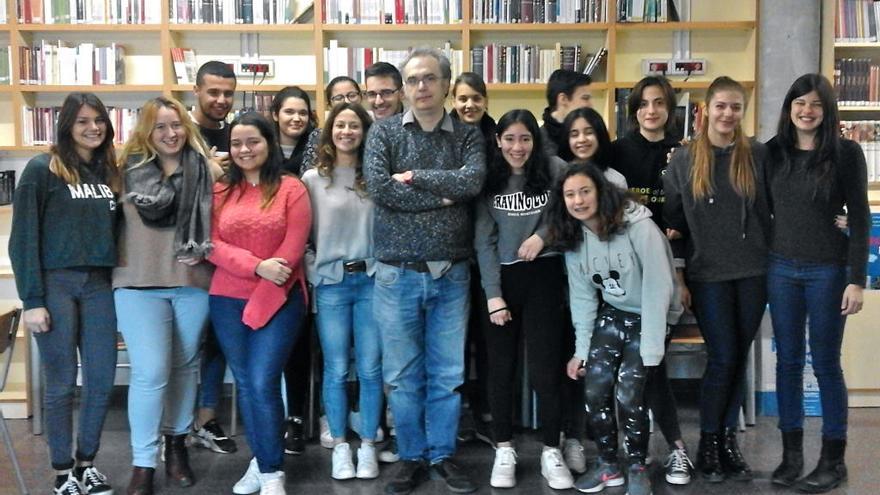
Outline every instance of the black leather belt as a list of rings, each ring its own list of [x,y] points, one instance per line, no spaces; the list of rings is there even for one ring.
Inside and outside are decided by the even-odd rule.
[[[343,263],[344,272],[349,273],[357,273],[366,271],[366,262],[363,260],[358,260],[356,261],[347,261]]]
[[[414,262],[410,261],[382,261],[382,263],[389,265],[414,271],[420,273],[429,273],[430,271],[427,262],[423,261],[418,261]]]

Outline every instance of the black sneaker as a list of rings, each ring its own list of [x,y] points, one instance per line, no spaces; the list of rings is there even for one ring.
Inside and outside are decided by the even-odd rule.
[[[215,418],[206,423],[198,430],[191,433],[191,437],[194,445],[209,449],[217,453],[233,453],[237,451],[237,446],[235,442],[227,436]]]
[[[402,461],[397,472],[391,481],[385,486],[384,493],[387,495],[406,495],[410,493],[420,484],[428,479],[428,469],[424,462],[420,460],[414,461]]]
[[[301,455],[305,450],[304,427],[303,420],[301,417],[293,416],[286,421],[286,430],[284,438],[284,449],[286,454],[295,455]]]
[[[112,494],[113,490],[111,486],[107,482],[106,477],[93,466],[89,466],[83,470],[79,478],[79,482],[84,489],[85,493],[90,495],[97,494],[107,495]]]
[[[664,465],[665,469],[665,478],[668,483],[678,485],[685,485],[691,482],[694,467],[688,456],[686,449],[682,448],[675,448],[670,452]]]
[[[54,487],[53,495],[85,495],[86,493],[74,475],[72,470],[68,475],[66,480],[59,486]]]
[[[478,487],[463,470],[448,459],[444,459],[437,463],[431,465],[430,473],[431,479],[440,479],[444,480],[449,490],[455,493],[470,493],[476,491]]]

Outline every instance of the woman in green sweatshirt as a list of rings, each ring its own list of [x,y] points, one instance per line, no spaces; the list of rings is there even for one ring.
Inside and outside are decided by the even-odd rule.
[[[116,361],[116,322],[110,279],[111,268],[116,264],[115,224],[116,216],[116,194],[119,182],[113,145],[114,131],[104,104],[93,93],[71,93],[64,101],[58,116],[55,145],[27,163],[16,191],[9,251],[19,296],[24,303],[24,323],[36,339],[45,376],[45,408],[47,437],[52,465],[56,475],[53,494],[60,495],[99,494],[112,492],[105,477],[93,466],[114,380]],[[83,381],[75,461],[71,457],[73,438],[72,417],[77,368],[77,350],[82,359]]]

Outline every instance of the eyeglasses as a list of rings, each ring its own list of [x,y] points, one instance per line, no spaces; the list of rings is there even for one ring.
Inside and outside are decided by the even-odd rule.
[[[364,94],[368,100],[373,100],[380,96],[381,96],[383,100],[390,98],[394,94],[400,90],[398,89],[385,89],[378,91],[366,91]]]
[[[435,74],[428,74],[420,78],[413,76],[407,77],[405,81],[407,86],[416,87],[423,83],[427,86],[431,86],[437,83],[441,78]]]
[[[330,101],[334,103],[340,103],[344,101],[351,102],[355,102],[360,100],[361,94],[355,91],[353,91],[343,94],[338,94],[331,97]]]

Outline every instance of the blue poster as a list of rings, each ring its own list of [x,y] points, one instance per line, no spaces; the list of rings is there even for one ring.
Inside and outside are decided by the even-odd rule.
[[[880,277],[880,213],[872,213],[871,218],[872,218],[869,242],[869,251],[867,271],[867,275],[873,279],[879,277]]]

